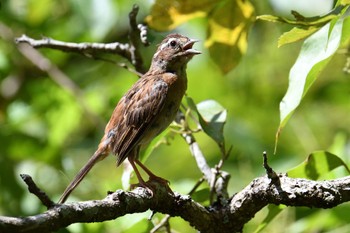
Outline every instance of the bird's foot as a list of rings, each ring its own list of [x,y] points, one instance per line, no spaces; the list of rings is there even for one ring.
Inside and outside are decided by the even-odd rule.
[[[159,186],[164,187],[166,188],[167,192],[171,194],[171,195],[175,195],[169,186],[169,183],[171,183],[167,180],[157,176],[150,176],[149,180],[146,182],[143,181],[139,183],[130,185],[130,189],[134,189],[138,187],[142,187],[146,189],[152,193],[152,197],[153,195],[159,187]]]

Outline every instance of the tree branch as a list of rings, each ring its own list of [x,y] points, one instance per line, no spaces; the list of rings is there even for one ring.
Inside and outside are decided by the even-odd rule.
[[[142,74],[146,72],[146,70],[144,66],[143,65],[143,61],[142,57],[140,53],[139,46],[140,42],[147,46],[148,45],[147,38],[147,28],[141,25],[139,26],[137,23],[136,17],[139,10],[139,7],[135,4],[129,14],[129,21],[131,30],[130,30],[129,34],[130,48],[129,50],[131,55],[130,60],[130,61],[134,66],[136,70],[137,71]]]
[[[39,189],[30,176],[26,174],[20,174],[20,176],[25,183],[27,184],[29,192],[37,196],[42,203],[44,205],[49,209],[53,207],[55,204],[47,195],[46,193]]]
[[[313,181],[305,179],[291,178],[284,174],[278,174],[278,182],[275,182],[266,176],[254,179],[247,187],[232,197],[231,201],[225,205],[206,208],[193,200],[187,195],[181,195],[177,193],[173,195],[167,192],[167,189],[158,184],[153,185],[156,188],[152,196],[146,189],[138,188],[130,192],[118,190],[101,200],[71,203],[62,205],[57,205],[45,212],[34,216],[24,217],[0,217],[0,232],[42,232],[55,231],[77,222],[100,222],[115,219],[121,216],[132,213],[143,212],[149,209],[157,212],[166,213],[172,216],[180,216],[201,232],[239,232],[243,227],[260,209],[269,204],[284,204],[290,206],[302,206],[318,208],[330,208],[350,200],[350,176],[343,178],[327,181]]]
[[[192,133],[185,132],[181,134],[189,146],[190,151],[192,155],[195,159],[197,166],[202,173],[204,178],[210,186],[211,192],[210,199],[210,203],[214,202],[213,201],[213,191],[217,195],[218,201],[222,202],[226,202],[228,198],[228,194],[227,189],[229,180],[231,176],[228,172],[217,169],[213,169],[208,165],[206,160],[195,138]],[[179,114],[181,119],[185,120],[183,114]]]
[[[303,206],[313,208],[332,208],[342,203],[350,201],[350,176],[333,180],[325,181],[315,181],[298,178],[291,178],[284,174],[277,174],[277,181],[271,180],[267,176],[254,179],[248,186],[233,197],[230,203],[230,218],[229,222],[233,221],[244,222],[248,222],[260,209],[269,204],[283,204],[289,206]],[[233,226],[236,232],[238,229]]]
[[[91,54],[103,52],[108,53],[114,54],[118,54],[126,58],[130,59],[129,46],[128,44],[123,44],[118,42],[110,43],[91,43],[85,42],[81,43],[65,42],[46,37],[39,40],[33,39],[23,34],[21,37],[15,39],[15,43],[26,43],[35,48],[49,48],[59,50],[66,52],[73,52],[86,55]]]
[[[95,43],[83,42],[81,43],[65,42],[57,40],[47,37],[43,37],[42,39],[38,40],[31,38],[26,35],[22,35],[21,37],[15,39],[15,43],[25,43],[29,45],[34,48],[49,48],[58,50],[66,52],[72,52],[80,54],[97,59],[96,54],[103,53],[117,54],[127,59],[135,68],[138,75],[145,73],[146,69],[143,65],[143,60],[139,50],[139,44],[141,43],[146,46],[149,44],[147,40],[147,27],[140,24],[138,26],[136,19],[139,9],[137,5],[134,5],[129,15],[130,30],[129,35],[129,43],[121,43],[117,42],[111,43]],[[106,61],[109,59],[100,59]],[[125,64],[121,66],[125,68]]]

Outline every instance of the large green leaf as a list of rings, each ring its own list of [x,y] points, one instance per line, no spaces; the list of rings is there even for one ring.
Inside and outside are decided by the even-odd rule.
[[[218,5],[213,12],[209,15],[208,26],[208,37],[205,44],[208,48],[212,59],[218,66],[223,73],[227,73],[240,63],[239,62],[242,56],[246,53],[248,45],[247,40],[248,32],[253,21],[254,15],[254,9],[249,1],[235,0],[233,1],[224,1],[223,4]]]
[[[160,31],[166,31],[171,30],[175,28],[181,24],[193,18],[206,16],[207,14],[213,7],[218,1],[212,0],[202,0],[200,1],[196,0],[192,1],[180,0],[172,1],[174,0],[157,0],[153,6],[152,5],[151,13],[146,19],[146,21],[150,27]]]
[[[200,104],[195,105],[193,100],[189,97],[185,97],[190,108],[196,112],[198,116],[200,125],[205,133],[209,136],[217,143],[222,146],[224,142],[223,129],[225,122],[226,122],[227,112],[219,103],[213,100],[208,100],[198,103]]]
[[[280,104],[280,123],[276,138],[277,140],[279,133],[288,121],[291,116],[300,103],[302,99],[305,95],[326,65],[337,50],[339,46],[349,39],[350,35],[350,19],[349,17],[345,19],[339,19],[334,26],[332,31],[329,36],[330,25],[328,24],[321,28],[321,29],[304,41],[299,56],[290,71],[289,78],[289,86],[286,94]]]
[[[304,162],[288,171],[288,176],[298,178],[306,178],[316,180],[325,174],[329,172],[338,167],[343,166],[350,175],[350,171],[347,165],[337,156],[329,152],[325,151],[316,151],[308,156]]]
[[[191,198],[197,202],[201,203],[203,205],[209,205],[209,203],[210,189],[208,188],[203,188],[205,189],[201,189],[195,192],[191,195]]]
[[[186,22],[194,18],[201,17],[208,17],[208,32],[207,39],[205,44],[208,49],[213,60],[218,66],[223,73],[227,73],[235,67],[246,52],[248,46],[247,41],[247,37],[250,26],[254,20],[254,8],[248,0],[233,0],[229,1],[225,0],[216,1],[212,0],[195,0],[191,1],[181,0],[172,1],[168,0],[159,0],[152,6],[151,13],[145,20],[151,28],[162,31],[169,31]]]

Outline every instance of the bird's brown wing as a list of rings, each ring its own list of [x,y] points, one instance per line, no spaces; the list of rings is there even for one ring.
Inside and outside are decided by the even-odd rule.
[[[114,137],[111,141],[111,150],[118,156],[117,161],[117,165],[119,165],[125,160],[132,149],[134,149],[143,138],[148,129],[162,109],[164,105],[168,90],[168,84],[159,77],[154,77],[146,76],[137,81],[130,90],[125,94],[116,107],[108,124],[105,133],[110,136],[106,137]]]

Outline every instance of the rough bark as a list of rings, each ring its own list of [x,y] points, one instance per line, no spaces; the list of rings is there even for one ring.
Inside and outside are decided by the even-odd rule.
[[[43,213],[33,216],[21,217],[0,217],[0,232],[48,232],[57,230],[66,227],[71,224],[81,222],[100,222],[115,219],[121,216],[132,213],[143,212],[149,209],[154,211],[168,214],[171,216],[180,216],[201,232],[240,232],[243,227],[260,209],[269,204],[283,204],[289,206],[303,206],[315,208],[331,208],[345,202],[350,201],[350,176],[344,178],[326,181],[315,181],[304,179],[290,178],[285,174],[277,174],[277,178],[272,180],[266,176],[254,179],[248,186],[238,193],[232,196],[225,205],[214,205],[210,207],[205,207],[194,201],[187,195],[183,195],[176,193],[173,195],[168,193],[167,189],[155,183],[156,188],[153,195],[143,188],[138,188],[130,192],[127,192],[119,190],[109,195],[104,200],[99,200],[70,203],[62,205],[56,205],[47,211]]]

